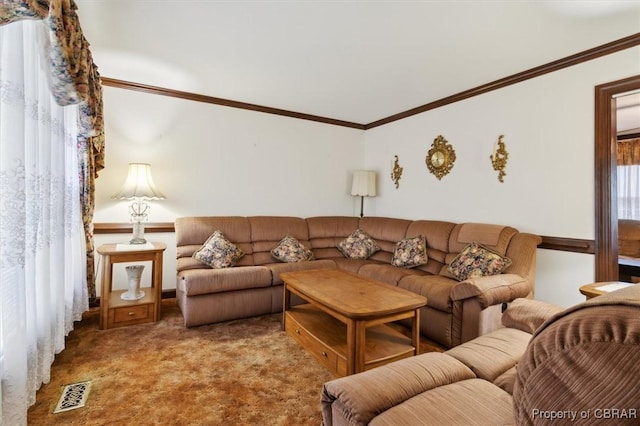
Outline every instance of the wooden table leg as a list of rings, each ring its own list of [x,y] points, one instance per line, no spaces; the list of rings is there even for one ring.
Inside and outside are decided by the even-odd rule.
[[[346,323],[347,329],[347,375],[355,374],[356,370],[356,347],[357,343],[356,332],[356,326],[355,321],[350,320]]]
[[[286,282],[284,282],[283,287],[283,307],[282,326],[282,330],[285,330],[286,317],[286,313],[290,308],[291,304],[290,302],[291,298],[291,294],[289,290],[288,289]]]
[[[365,370],[366,341],[366,331],[367,325],[365,321],[355,321],[355,340],[356,338],[355,347],[355,372],[357,373],[361,372]]]
[[[99,328],[102,330],[107,327],[108,315],[108,300],[112,287],[112,274],[113,266],[110,255],[102,255],[102,269],[100,314],[100,321]]]
[[[420,309],[416,309],[414,312],[414,316],[412,320],[412,344],[415,349],[415,355],[420,354]]]

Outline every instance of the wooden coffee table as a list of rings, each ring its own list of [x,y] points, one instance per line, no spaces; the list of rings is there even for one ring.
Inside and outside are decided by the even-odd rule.
[[[334,269],[289,272],[280,274],[284,282],[283,319],[283,329],[337,376],[349,375],[370,369],[400,359],[419,354],[420,333],[419,310],[428,301],[425,297],[387,284],[367,279],[352,273]],[[411,318],[411,338],[406,336],[387,323]],[[291,294],[295,294],[308,303],[291,306]]]

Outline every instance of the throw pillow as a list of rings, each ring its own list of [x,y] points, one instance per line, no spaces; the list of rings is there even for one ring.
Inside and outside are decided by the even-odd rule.
[[[313,252],[307,248],[292,236],[285,236],[279,243],[278,245],[271,250],[271,255],[276,259],[286,263],[306,261],[313,259]]]
[[[216,230],[198,250],[193,253],[192,257],[202,262],[215,269],[232,267],[244,254],[242,250],[228,240],[220,230]]]
[[[500,273],[511,265],[511,260],[507,257],[501,255],[481,245],[476,242],[472,242],[459,253],[450,264],[448,270],[456,279],[463,281],[469,278],[484,276],[496,275]]]
[[[426,248],[426,238],[422,235],[417,235],[419,236],[404,239],[396,243],[392,260],[391,259],[391,264],[397,267],[410,268],[416,267],[427,263],[428,259]]]
[[[364,231],[359,228],[345,239],[339,242],[336,246],[339,250],[346,258],[355,259],[367,259],[376,252],[382,250],[374,239],[373,239]]]

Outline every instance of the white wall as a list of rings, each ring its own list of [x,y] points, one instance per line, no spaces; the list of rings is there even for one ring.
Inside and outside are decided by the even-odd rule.
[[[127,203],[109,199],[121,186],[129,162],[151,162],[155,182],[168,199],[152,203],[151,222],[173,221],[176,217],[190,215],[359,215],[359,200],[348,195],[352,169],[365,168],[379,171],[379,197],[365,200],[366,215],[484,222],[506,224],[540,235],[594,239],[594,86],[640,73],[640,48],[636,47],[363,132],[359,130],[113,88],[105,87],[106,155],[107,166],[97,181],[95,222],[127,222]],[[594,256],[539,249],[538,258],[536,298],[567,306],[583,300],[577,288],[594,280]],[[457,160],[451,173],[439,181],[427,171],[424,159],[433,139],[441,133],[456,149]],[[509,157],[504,183],[499,183],[488,158],[499,135],[504,134]],[[164,289],[175,289],[175,241],[172,234],[148,234],[149,238],[166,242],[169,247],[165,255]],[[404,172],[397,190],[390,178],[391,161],[396,153]],[[126,234],[98,235],[95,243],[124,242],[129,238]]]
[[[287,215],[303,217],[321,215],[357,215],[360,209],[359,200],[350,195],[351,170],[362,168],[364,160],[364,131],[273,115],[109,87],[104,87],[106,148],[106,165],[96,182],[96,207],[94,222],[127,222],[129,218],[127,211],[128,202],[112,200],[110,196],[119,190],[125,178],[128,162],[147,162],[151,164],[155,184],[166,197],[164,201],[152,201],[149,222],[173,222],[176,217],[196,215]],[[165,242],[168,246],[164,259],[163,289],[175,289],[175,239],[173,234],[146,234],[147,239]],[[96,247],[104,243],[129,241],[129,234],[96,235]],[[127,288],[123,264],[116,267],[114,283],[121,282],[120,288]]]
[[[371,214],[410,218],[429,218],[463,222],[485,222],[511,225],[522,231],[551,236],[595,239],[594,216],[594,86],[640,73],[640,48],[636,47],[437,109],[366,131],[365,166],[382,174],[380,196],[372,200]],[[536,298],[567,306],[584,300],[577,288],[594,280],[594,256],[539,249],[538,256]],[[441,133],[455,148],[457,159],[451,173],[439,181],[426,168],[425,157],[433,141]],[[502,133],[509,157],[504,184],[500,183],[489,159],[494,144]],[[390,179],[391,161],[396,153],[404,170],[398,190]]]

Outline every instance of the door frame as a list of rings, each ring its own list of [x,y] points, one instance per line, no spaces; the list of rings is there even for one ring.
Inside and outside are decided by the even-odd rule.
[[[614,281],[619,280],[618,257],[618,226],[617,203],[617,170],[616,145],[617,141],[616,118],[616,103],[614,97],[620,94],[640,89],[640,74],[631,77],[595,86],[595,253],[595,282]]]

